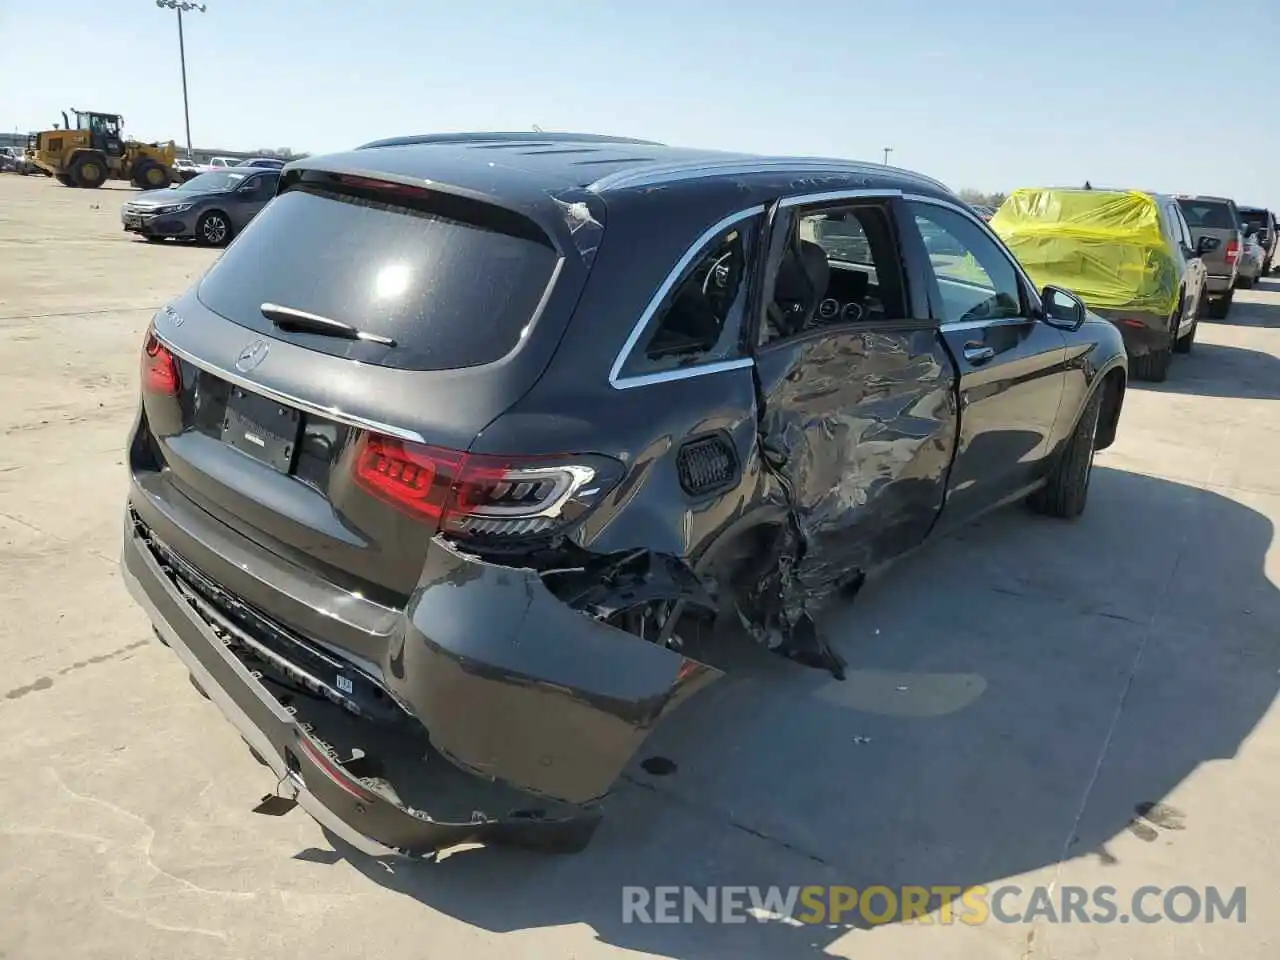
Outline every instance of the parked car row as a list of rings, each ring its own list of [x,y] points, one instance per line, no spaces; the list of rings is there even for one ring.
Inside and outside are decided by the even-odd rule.
[[[23,151],[15,147],[0,147],[0,172],[13,172],[24,176],[34,174],[46,175],[44,171],[28,158]]]
[[[1206,316],[1221,319],[1228,314],[1237,287],[1248,287],[1271,270],[1277,224],[1271,211],[1251,207],[1247,216],[1231,199],[1212,196],[1172,196],[1140,191],[1087,188],[1078,189],[1026,188],[1012,192],[989,222],[1037,282],[1059,284],[1081,297],[1092,311],[1114,322],[1123,334],[1134,377],[1159,382],[1167,378],[1173,354],[1192,351],[1199,321]]]
[[[403,137],[289,165],[272,199],[195,285],[155,314],[141,351],[142,397],[129,445],[122,574],[160,635],[296,802],[361,851],[422,855],[469,840],[580,850],[599,823],[602,799],[657,721],[721,675],[701,638],[719,617],[743,625],[742,637],[843,680],[844,662],[813,616],[828,597],[854,594],[872,569],[1011,500],[1066,520],[1086,509],[1094,453],[1116,440],[1129,368],[1122,333],[1059,282],[1040,283],[978,214],[934,179],[876,164],[701,152],[630,139],[539,133]],[[139,214],[151,230],[195,228],[248,186],[198,178],[154,201],[183,208]],[[1152,314],[1172,310],[1172,290],[1200,259],[1168,257],[1146,300]],[[1154,249],[1169,201],[1127,201],[1151,221],[1141,236]],[[1017,225],[1046,203],[1023,195]]]
[[[285,166],[286,160],[268,157],[243,159],[219,156],[215,156],[208,163],[202,164],[186,158],[177,158],[173,164],[173,170],[179,182],[185,182],[203,173],[239,167],[254,167],[279,170]]]

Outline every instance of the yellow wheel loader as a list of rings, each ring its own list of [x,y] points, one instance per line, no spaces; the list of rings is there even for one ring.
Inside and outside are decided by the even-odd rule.
[[[123,121],[119,115],[71,109],[76,119],[74,127],[69,121],[67,113],[63,113],[63,127],[33,134],[27,153],[29,159],[64,185],[86,188],[97,188],[108,179],[127,180],[141,189],[164,188],[178,179],[173,169],[175,147],[173,142],[149,144],[122,138]]]

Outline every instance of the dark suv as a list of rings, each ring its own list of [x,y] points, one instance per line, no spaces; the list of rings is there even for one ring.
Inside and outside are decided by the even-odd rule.
[[[843,679],[843,659],[814,626],[813,607],[931,535],[1020,496],[1044,513],[1073,518],[1084,509],[1094,451],[1113,442],[1126,382],[1122,337],[1066,291],[1036,288],[983,221],[938,182],[884,165],[708,153],[587,135],[479,134],[382,141],[346,154],[295,161],[282,175],[278,195],[195,286],[156,315],[141,352],[142,400],[128,451],[130,478],[122,563],[126,582],[167,642],[292,798],[360,850],[422,854],[466,840],[577,849],[592,835],[602,798],[656,722],[721,673],[706,661],[700,631],[722,615],[765,646]]]

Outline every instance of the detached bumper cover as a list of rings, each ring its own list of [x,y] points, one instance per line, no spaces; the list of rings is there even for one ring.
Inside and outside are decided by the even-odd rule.
[[[382,681],[395,699],[425,727],[432,744],[420,764],[429,797],[404,803],[365,789],[328,746],[332,739],[287,705],[193,607],[127,510],[121,565],[126,585],[194,678],[298,801],[319,823],[371,856],[399,853],[418,857],[463,842],[504,843],[558,851],[581,850],[593,834],[601,813],[591,802],[604,795],[654,725],[688,695],[720,676],[719,671],[586,617],[552,597],[534,571],[491,565],[458,553],[442,543],[433,544],[432,561],[409,605],[405,635],[389,652]],[[373,721],[348,719],[360,725],[362,742],[375,743],[379,733]]]
[[[437,539],[429,555],[423,578],[408,607],[409,626],[386,666],[384,681],[429,731],[433,745],[467,769],[543,796],[571,803],[588,803],[603,796],[657,722],[680,702],[722,675],[719,670],[594,620],[562,603],[546,589],[536,571],[494,565],[464,555]]]

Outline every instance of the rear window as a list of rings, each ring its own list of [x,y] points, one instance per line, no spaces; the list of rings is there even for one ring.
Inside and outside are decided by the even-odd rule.
[[[1225,203],[1221,202],[1180,199],[1179,204],[1190,227],[1212,229],[1238,229],[1238,225],[1233,218],[1231,208]]]
[[[1242,222],[1248,224],[1264,229],[1268,221],[1267,212],[1264,210],[1242,210],[1240,213]]]
[[[418,370],[456,369],[497,361],[517,346],[534,316],[554,273],[559,255],[531,222],[519,218],[524,227],[511,228],[511,215],[487,205],[420,191],[418,196],[436,198],[410,208],[362,195],[348,195],[309,185],[281,193],[245,230],[201,282],[197,295],[207,307],[244,327],[324,353],[382,366]],[[272,303],[336,320],[396,341],[394,346],[280,330],[260,312],[262,303]]]

